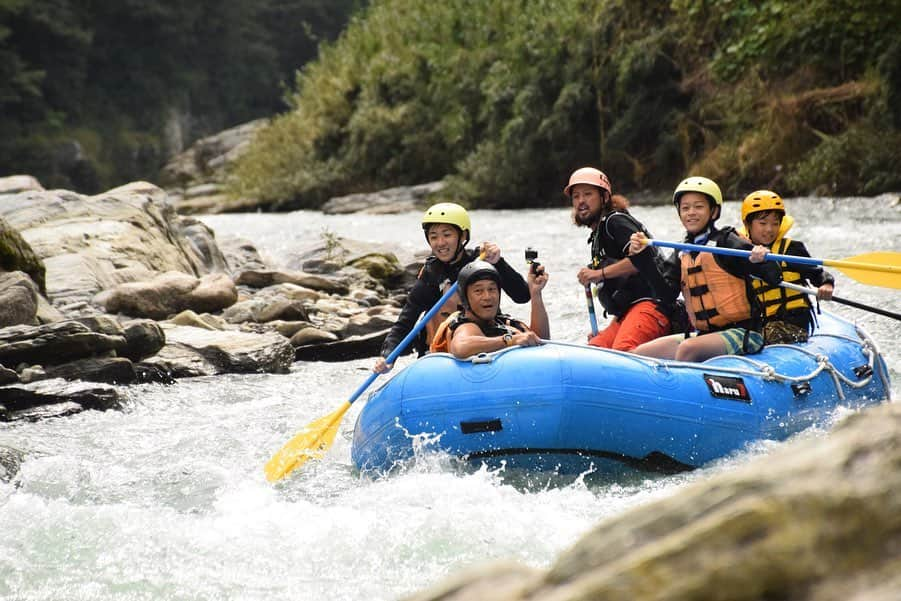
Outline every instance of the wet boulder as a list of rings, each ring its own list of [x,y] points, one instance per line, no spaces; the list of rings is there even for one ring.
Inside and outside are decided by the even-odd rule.
[[[85,324],[73,320],[37,326],[14,326],[0,329],[0,364],[9,367],[15,367],[21,364],[32,365],[55,365],[78,359],[102,355],[112,351],[123,350],[127,344],[124,336],[107,334],[93,331]]]
[[[28,275],[20,271],[6,273],[0,272],[0,328],[9,326],[25,324],[32,325],[36,322],[39,305],[40,294],[37,286]]]
[[[150,280],[126,283],[101,293],[95,298],[95,302],[104,306],[108,313],[120,313],[134,317],[143,317],[160,320],[187,309],[202,312],[213,312],[221,310],[235,303],[237,299],[237,290],[231,278],[224,274],[209,274],[198,278],[181,272],[171,271],[159,275]]]
[[[117,388],[107,384],[83,382],[71,382],[61,379],[50,379],[26,384],[14,384],[0,387],[3,410],[0,414],[0,421],[34,421],[50,417],[59,417],[76,413],[89,409],[98,410],[106,410],[120,408],[123,398]]]
[[[294,350],[288,339],[275,332],[258,333],[229,330],[221,331],[189,326],[180,326],[166,322],[162,324],[168,344],[158,353],[142,363],[157,365],[173,374],[210,375],[224,373],[287,373],[294,359]]]
[[[851,416],[826,436],[795,441],[729,472],[721,472],[686,487],[669,497],[642,506],[601,523],[545,571],[502,563],[490,564],[456,575],[431,589],[409,597],[407,601],[472,601],[484,599],[486,589],[494,601],[569,601],[592,599],[619,601],[724,599],[731,601],[871,599],[893,599],[901,588],[901,494],[901,405],[889,403]]]
[[[23,192],[15,195],[0,195],[0,215],[27,243],[46,268],[47,296],[54,306],[68,316],[98,313],[91,300],[98,292],[125,283],[151,279],[157,274],[173,270],[195,276],[213,272],[217,265],[207,265],[213,252],[202,248],[213,243],[209,238],[201,244],[193,242],[189,234],[199,231],[194,222],[184,222],[169,202],[163,190],[145,182],[135,182],[95,196],[86,196],[64,190]],[[31,276],[41,287],[41,283],[28,269],[20,268]]]
[[[41,259],[22,236],[19,231],[0,216],[0,270],[8,272],[20,271],[25,273],[37,286],[40,293],[46,293],[46,267]]]

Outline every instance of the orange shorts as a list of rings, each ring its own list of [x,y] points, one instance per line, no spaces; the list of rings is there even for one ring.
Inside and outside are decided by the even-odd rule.
[[[641,301],[631,306],[625,314],[616,318],[603,330],[589,340],[589,345],[623,351],[630,351],[641,344],[670,333],[670,319],[659,311],[654,301]]]

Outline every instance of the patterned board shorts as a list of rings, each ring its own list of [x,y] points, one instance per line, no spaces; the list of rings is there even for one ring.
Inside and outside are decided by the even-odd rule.
[[[748,331],[747,329],[737,327],[717,332],[723,340],[726,348],[725,353],[731,355],[753,354],[761,350],[764,345],[764,338],[762,334],[754,330]],[[682,341],[685,338],[685,334],[674,334],[664,338]],[[748,332],[747,350],[743,351],[743,344],[746,332]],[[696,331],[692,333],[689,337],[695,337],[702,334]]]
[[[724,339],[727,354],[738,355],[755,353],[761,350],[764,345],[764,338],[761,333],[753,330],[748,330],[745,328],[735,327],[719,332],[720,336]],[[745,349],[743,344],[747,333],[747,348]]]

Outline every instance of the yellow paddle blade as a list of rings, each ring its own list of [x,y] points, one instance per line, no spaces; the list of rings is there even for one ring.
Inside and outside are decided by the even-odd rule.
[[[342,418],[352,404],[346,401],[339,409],[310,423],[287,443],[266,463],[264,470],[268,481],[273,482],[281,479],[310,459],[320,459],[332,445],[336,435]]]
[[[842,273],[855,280],[865,284],[892,288],[901,289],[901,252],[880,251],[858,255],[845,260],[824,260],[823,265],[838,268]]]

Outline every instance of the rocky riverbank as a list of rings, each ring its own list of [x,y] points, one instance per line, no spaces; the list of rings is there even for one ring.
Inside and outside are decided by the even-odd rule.
[[[117,406],[122,383],[170,382],[175,378],[226,373],[286,372],[295,360],[347,360],[376,354],[422,261],[408,256],[403,264],[392,250],[332,237],[314,241],[298,259],[297,269],[287,270],[268,264],[251,241],[235,238],[218,239],[201,221],[178,214],[167,192],[149,183],[135,182],[92,197],[65,190],[44,190],[34,178],[19,176],[0,180],[0,420],[36,419],[85,409]]]

